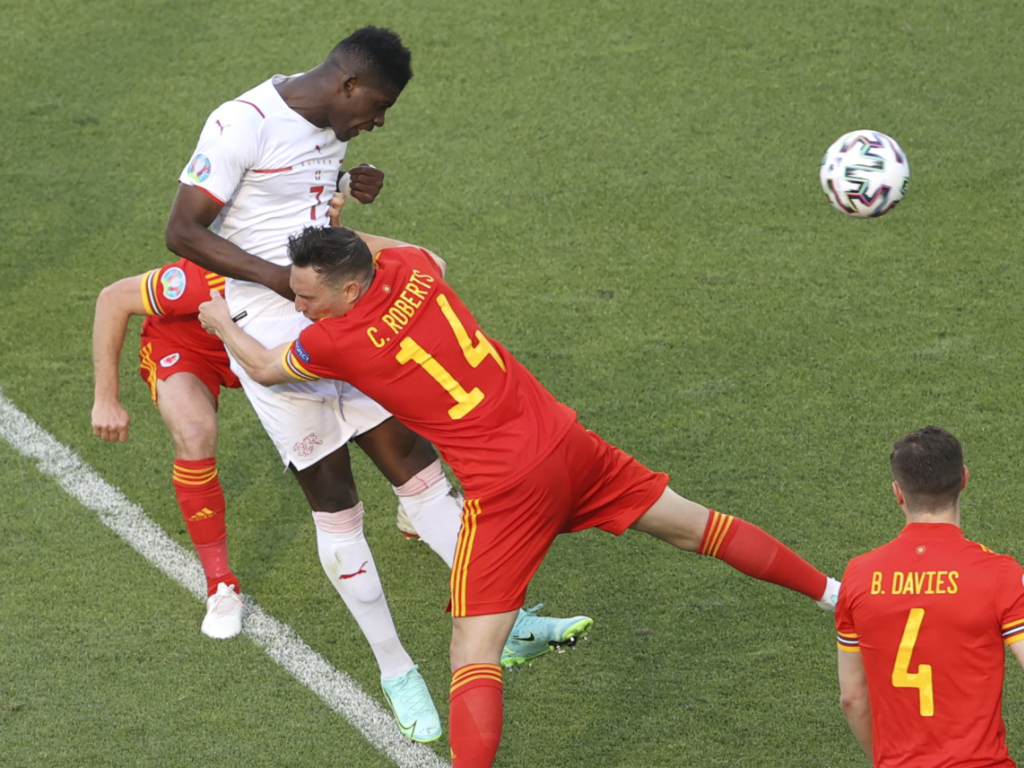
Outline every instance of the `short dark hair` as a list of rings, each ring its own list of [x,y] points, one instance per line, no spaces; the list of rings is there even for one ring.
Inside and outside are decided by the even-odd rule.
[[[359,282],[365,282],[371,278],[374,270],[371,252],[365,242],[352,230],[344,227],[308,226],[299,233],[290,237],[288,243],[288,251],[294,265],[301,268],[310,267],[319,275],[322,281],[333,287],[338,287],[346,280],[353,279]]]
[[[329,60],[352,67],[358,72],[363,71],[371,78],[378,78],[397,90],[401,92],[412,77],[410,50],[402,44],[400,36],[389,29],[366,25],[338,43],[329,55]]]
[[[954,503],[961,492],[964,461],[961,443],[950,433],[940,427],[928,426],[903,436],[894,443],[890,458],[890,466],[894,478],[905,494],[926,506]]]

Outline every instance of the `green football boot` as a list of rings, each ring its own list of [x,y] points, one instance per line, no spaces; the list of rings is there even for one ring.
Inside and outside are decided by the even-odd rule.
[[[528,610],[520,609],[518,616],[504,647],[500,662],[503,668],[512,668],[520,666],[555,649],[561,652],[567,647],[574,648],[579,638],[587,639],[586,634],[592,627],[593,621],[590,617],[578,616],[567,618],[543,617],[535,615],[544,605],[539,604]]]

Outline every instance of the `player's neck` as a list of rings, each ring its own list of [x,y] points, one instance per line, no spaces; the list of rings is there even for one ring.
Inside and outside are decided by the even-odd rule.
[[[323,95],[327,87],[327,81],[330,74],[325,65],[325,63],[303,74],[286,79],[273,85],[287,106],[315,126],[323,128],[328,125],[327,112]]]
[[[952,506],[933,509],[916,509],[912,511],[905,504],[901,506],[907,523],[923,523],[930,524],[939,523],[956,525],[961,528],[961,519],[959,501]]]

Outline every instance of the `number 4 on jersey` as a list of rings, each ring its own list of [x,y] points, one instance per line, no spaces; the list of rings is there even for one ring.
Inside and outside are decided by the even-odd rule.
[[[927,664],[919,664],[917,673],[909,673],[909,666],[925,614],[925,609],[915,608],[910,611],[900,643],[892,673],[892,683],[894,687],[915,688],[919,689],[920,716],[929,717],[934,715],[934,700],[932,666]]]
[[[476,407],[486,396],[477,386],[467,392],[463,386],[429,353],[410,337],[406,337],[401,342],[399,351],[396,355],[396,360],[401,364],[413,362],[419,365],[453,397],[457,404],[448,410],[449,417],[455,420],[461,419]],[[474,344],[464,326],[455,313],[446,296],[438,295],[436,300],[450,326],[469,365],[475,369],[488,357],[492,357],[503,371],[507,371],[504,362],[484,335],[478,330],[475,334],[477,343]]]

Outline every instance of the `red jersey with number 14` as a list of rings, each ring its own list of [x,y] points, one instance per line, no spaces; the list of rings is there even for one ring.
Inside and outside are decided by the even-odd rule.
[[[341,318],[326,318],[305,329],[284,355],[284,364],[297,380],[343,379],[374,399],[408,426],[434,444],[460,480],[468,497],[478,497],[513,484],[551,453],[575,421],[575,412],[555,399],[517,360],[496,342],[487,338],[468,309],[442,278],[436,262],[421,248],[406,246],[383,250],[374,257],[376,271],[370,287],[352,310]]]
[[[941,523],[911,523],[890,543],[851,560],[844,575],[835,617],[840,651],[861,654],[867,678],[872,714],[875,768],[1014,768],[1007,751],[1001,708],[1005,646],[1024,639],[1024,571],[1012,557],[996,554],[964,537],[958,526]]]

